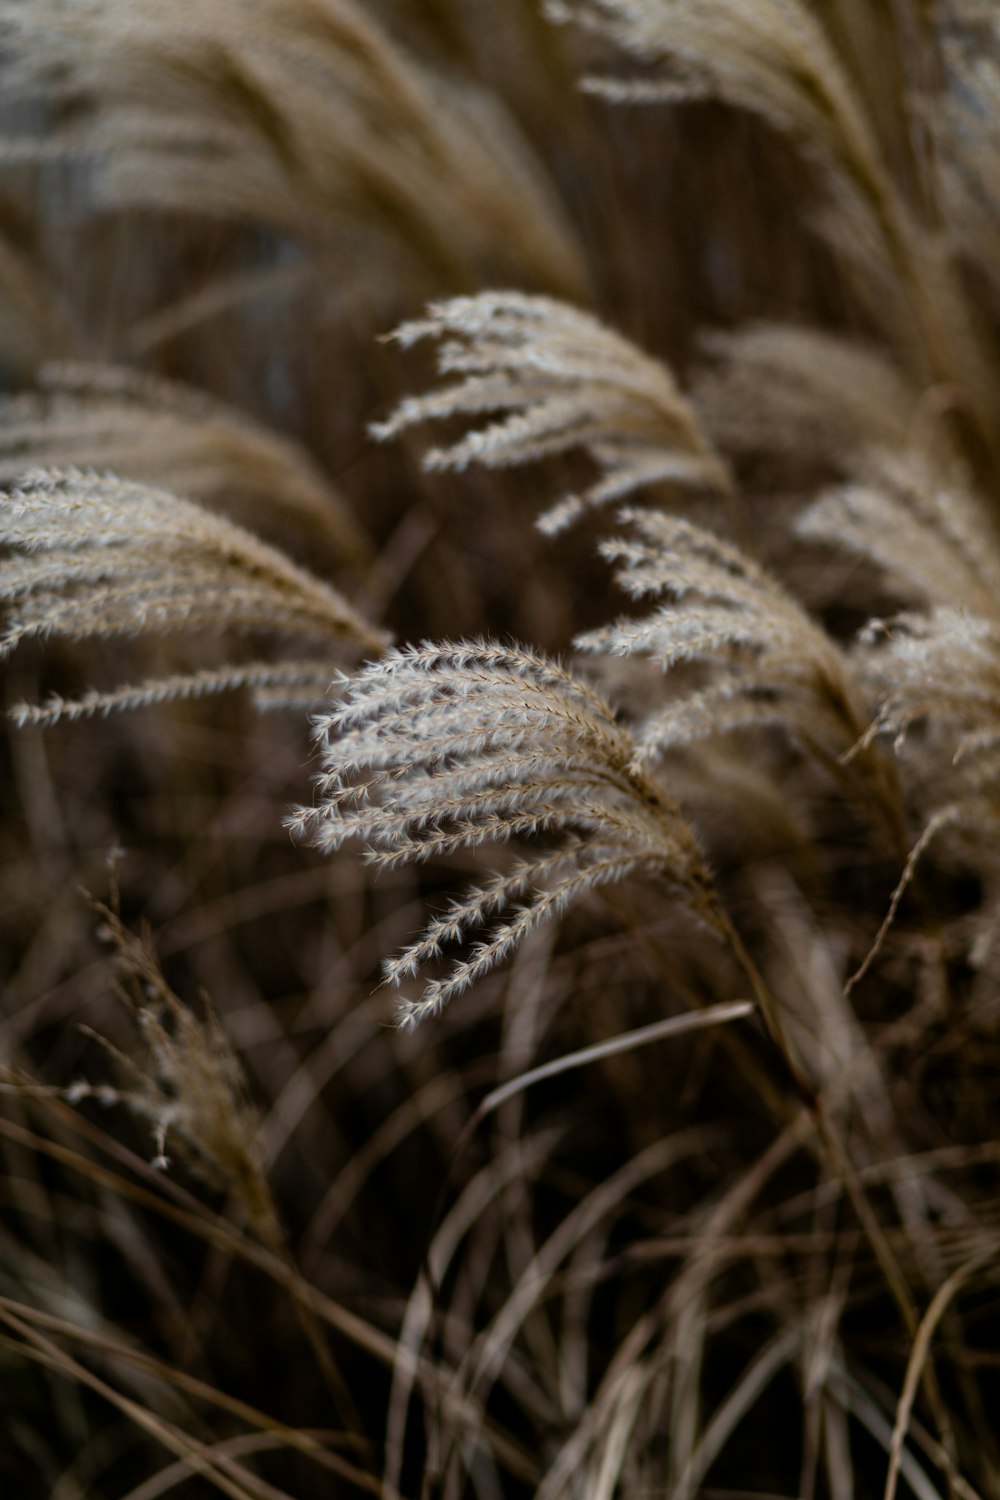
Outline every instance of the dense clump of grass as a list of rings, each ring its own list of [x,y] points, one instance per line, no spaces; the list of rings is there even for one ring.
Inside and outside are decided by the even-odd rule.
[[[0,1479],[18,1496],[448,1497],[785,1496],[973,1500],[1000,1487],[996,1064],[1000,981],[1000,322],[1000,23],[983,4],[788,0],[432,0],[241,0],[160,7],[143,0],[0,0],[0,544],[0,638],[7,711],[2,840]]]

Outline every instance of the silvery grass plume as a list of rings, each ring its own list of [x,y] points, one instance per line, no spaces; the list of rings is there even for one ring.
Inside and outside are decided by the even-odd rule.
[[[835,253],[843,275],[922,389],[942,382],[953,389],[976,422],[982,440],[995,455],[997,447],[994,413],[998,378],[994,359],[987,354],[955,264],[955,247],[942,229],[941,191],[932,154],[914,147],[930,109],[927,98],[900,94],[897,139],[883,143],[884,120],[876,122],[853,75],[851,56],[868,58],[877,42],[860,6],[857,16],[837,16],[850,44],[840,53],[831,30],[806,0],[556,0],[549,0],[546,9],[556,21],[572,21],[606,38],[643,63],[648,75],[641,79],[587,78],[586,87],[615,101],[673,103],[712,98],[756,116],[788,138],[817,171],[827,199],[813,222]],[[916,154],[922,193],[931,210],[921,218],[896,179],[894,162],[912,162]],[[918,26],[889,17],[900,50],[912,42]],[[934,49],[932,33],[921,24],[921,45]]]
[[[654,76],[641,80],[588,76],[585,87],[615,100],[681,102],[714,97],[767,118],[775,128],[823,152],[842,172],[852,168],[862,180],[877,178],[881,167],[879,148],[864,106],[822,23],[802,0],[704,0],[696,6],[684,0],[547,0],[546,11],[557,23],[575,23],[606,38],[636,58],[654,65]]]
[[[911,756],[924,784],[924,795],[939,798],[961,791],[992,786],[994,794],[1000,793],[1000,617],[984,618],[957,607],[938,606],[927,613],[906,612],[887,621],[873,621],[863,634],[858,654],[859,669],[865,673],[880,709],[868,733],[893,735],[899,754]]]
[[[450,446],[434,448],[424,456],[425,468],[460,470],[472,462],[493,468],[522,464],[582,448],[597,465],[601,477],[578,496],[568,496],[539,519],[541,529],[553,534],[587,511],[650,485],[663,484],[727,495],[731,486],[727,471],[702,434],[695,415],[666,368],[591,315],[554,299],[511,292],[489,292],[430,305],[425,318],[404,324],[391,337],[406,348],[423,339],[436,340],[438,371],[460,378],[427,395],[405,399],[388,420],[371,428],[383,440],[430,419],[501,414]]]
[[[837,645],[785,589],[739,549],[709,531],[675,516],[626,508],[619,517],[634,533],[601,543],[602,554],[618,565],[617,582],[632,598],[657,601],[650,615],[627,617],[578,637],[575,644],[585,652],[623,657],[647,656],[665,670],[683,662],[710,662],[716,678],[704,689],[683,695],[647,717],[637,732],[637,756],[644,763],[673,747],[727,732],[779,722],[830,762],[854,744],[868,724],[867,706],[853,682],[849,663]]]
[[[22,704],[11,711],[19,722],[46,723],[249,684],[270,704],[317,702],[332,676],[325,654],[332,649],[354,655],[383,651],[388,638],[361,618],[334,589],[240,527],[166,491],[104,475],[69,469],[30,472],[11,493],[0,497],[0,540],[11,552],[0,564],[0,601],[7,608],[0,655],[33,638],[159,637],[172,633],[265,633],[312,653],[302,658],[229,665],[214,671],[180,673],[105,692],[93,691],[74,702],[56,698],[41,706]]]
[[[249,1099],[244,1073],[219,1019],[206,1001],[202,1017],[185,1005],[167,983],[148,934],[139,936],[125,928],[116,909],[95,904],[103,923],[101,935],[114,947],[122,994],[133,1014],[144,1044],[143,1055],[135,1057],[104,1043],[124,1074],[123,1088],[77,1082],[65,1091],[71,1103],[94,1097],[104,1104],[120,1103],[151,1124],[155,1148],[154,1167],[165,1171],[170,1165],[170,1151],[177,1152],[192,1170],[215,1187],[231,1192],[258,1236],[273,1246],[281,1240],[278,1219],[257,1146],[259,1119]]]
[[[166,7],[154,0],[4,0],[0,7],[1,78],[7,100],[41,100],[51,128],[38,135],[8,133],[0,157],[73,158],[89,163],[99,206],[221,217],[268,226],[303,245],[325,268],[352,265],[360,246],[395,269],[463,285],[487,265],[573,295],[582,295],[586,280],[578,245],[540,164],[496,97],[433,76],[355,0],[179,0]]]
[[[540,840],[534,849],[451,903],[402,954],[385,964],[385,980],[400,985],[440,958],[445,948],[477,939],[468,955],[457,959],[445,977],[429,980],[419,998],[402,1001],[401,1020],[410,1025],[433,1013],[502,961],[542,923],[597,888],[635,874],[665,880],[682,903],[721,933],[726,928],[691,828],[659,779],[637,764],[635,744],[606,701],[554,661],[516,646],[474,640],[457,644],[425,644],[392,650],[349,682],[339,703],[315,725],[323,762],[316,807],[299,810],[291,825],[326,852],[361,840],[369,863],[381,869],[517,839]]]
[[[941,470],[922,452],[867,453],[855,481],[824,493],[802,516],[797,530],[804,536],[869,559],[881,569],[903,597],[936,606],[955,606],[995,619],[1000,611],[1000,538],[993,517],[953,464]]]
[[[709,333],[699,341],[708,359],[692,383],[691,398],[712,441],[729,455],[778,455],[814,466],[823,463],[842,473],[852,472],[869,449],[896,450],[921,441],[929,447],[936,435],[930,429],[930,412],[921,412],[919,393],[879,348],[808,327],[759,322],[728,332]]]
[[[370,546],[342,499],[302,447],[196,388],[109,364],[62,363],[44,365],[36,377],[38,391],[0,398],[0,482],[8,482],[29,469],[64,465],[108,471],[145,482],[166,484],[172,491],[202,501],[235,505],[274,527],[298,524],[340,558],[359,567],[370,561]]]
[[[929,844],[946,833],[984,881],[987,892],[971,931],[974,965],[979,967],[1000,932],[1000,863],[997,853],[997,830],[1000,825],[1000,622],[996,608],[988,619],[955,606],[939,606],[926,613],[906,612],[886,621],[872,621],[862,635],[854,656],[878,709],[864,741],[891,735],[907,795],[923,828],[911,850],[874,946],[856,978],[866,972],[893,923],[901,901]]]

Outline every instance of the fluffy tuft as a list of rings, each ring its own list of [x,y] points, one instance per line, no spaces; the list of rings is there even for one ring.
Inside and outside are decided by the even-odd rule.
[[[385,978],[395,985],[418,975],[450,946],[467,947],[445,976],[427,981],[420,996],[401,1003],[401,1021],[408,1026],[432,1014],[509,956],[539,925],[594,890],[634,874],[664,878],[687,906],[708,922],[716,921],[714,897],[693,833],[660,780],[635,765],[636,747],[608,704],[589,686],[547,657],[487,640],[400,648],[362,669],[316,726],[323,764],[315,807],[299,810],[291,825],[326,852],[360,841],[371,864],[383,869],[487,846],[527,841],[531,851],[451,903],[402,954],[385,964]]]
[[[6,612],[0,655],[33,638],[59,637],[70,640],[203,633],[268,634],[294,646],[287,664],[254,663],[211,673],[175,674],[109,693],[90,693],[76,702],[54,699],[38,708],[23,704],[12,711],[18,720],[46,723],[246,684],[300,701],[303,688],[314,702],[331,675],[321,656],[303,664],[300,650],[379,653],[388,639],[362,619],[336,591],[239,526],[165,490],[75,469],[30,472],[0,502],[0,540],[10,551],[0,563],[0,600]]]
[[[589,314],[553,299],[510,292],[492,292],[432,304],[424,318],[401,326],[392,337],[406,348],[425,338],[436,341],[439,373],[459,379],[427,395],[405,399],[387,421],[373,426],[373,434],[383,441],[426,421],[498,414],[449,446],[431,449],[423,459],[427,469],[463,470],[472,463],[491,468],[514,466],[579,449],[589,454],[600,477],[580,494],[569,496],[539,517],[539,527],[551,534],[562,530],[586,511],[621,499],[642,488],[659,485],[727,494],[730,484],[727,470],[702,433],[694,413],[667,368]]]

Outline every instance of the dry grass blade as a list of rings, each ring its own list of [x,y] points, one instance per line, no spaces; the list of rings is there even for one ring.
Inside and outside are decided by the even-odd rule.
[[[775,1336],[755,1357],[743,1372],[726,1398],[713,1414],[675,1487],[671,1491],[671,1500],[685,1500],[697,1493],[706,1473],[736,1426],[753,1408],[763,1391],[793,1358],[803,1338],[803,1331],[793,1325]]]
[[[434,1315],[433,1286],[439,1286],[464,1237],[488,1209],[493,1198],[504,1193],[513,1183],[532,1179],[544,1165],[546,1154],[555,1144],[559,1133],[550,1129],[509,1147],[499,1161],[494,1161],[471,1178],[435,1233],[427,1251],[425,1267],[408,1301],[399,1331],[399,1354],[393,1373],[387,1424],[385,1479],[391,1492],[401,1489],[405,1434],[409,1407],[419,1372],[419,1363]]]
[[[35,471],[0,502],[0,538],[12,551],[0,565],[0,597],[7,607],[7,627],[0,641],[0,654],[29,639],[56,636],[74,640],[200,632],[268,633],[311,650],[379,653],[387,638],[365,622],[335,590],[238,526],[164,490],[70,469]],[[325,666],[319,654],[312,669],[293,657],[285,681],[274,667],[261,663],[202,679],[178,673],[109,695],[91,695],[72,704],[57,700],[34,714],[29,707],[15,710],[22,721],[36,717],[43,721],[153,702],[258,679],[261,686],[297,701],[305,684],[315,691]]]
[[[432,449],[423,460],[427,468],[461,470],[471,463],[494,468],[521,464],[580,448],[596,463],[601,477],[578,496],[570,496],[540,517],[539,526],[549,533],[561,530],[588,509],[615,501],[643,487],[661,485],[729,494],[728,472],[701,432],[696,417],[667,368],[588,314],[551,299],[510,292],[492,292],[431,305],[424,319],[403,325],[392,337],[405,348],[427,337],[436,341],[439,373],[460,378],[426,396],[406,398],[388,420],[374,427],[374,435],[385,440],[429,419],[500,414],[450,446]]]
[[[622,1033],[605,1041],[555,1059],[530,1070],[508,1081],[491,1091],[477,1108],[476,1119],[480,1119],[526,1089],[551,1077],[667,1038],[749,1016],[756,1008],[752,1001],[737,1001],[668,1018],[637,1030]]]
[[[901,1459],[917,1390],[935,1332],[951,1303],[971,1277],[996,1261],[996,1246],[991,1246],[962,1265],[940,1286],[922,1320],[914,1340],[898,1405],[889,1454],[889,1466],[884,1493],[884,1500],[894,1500],[901,1470]]]
[[[455,1380],[455,1387],[473,1392],[483,1383],[493,1383],[502,1370],[517,1336],[535,1305],[545,1297],[547,1287],[560,1266],[602,1221],[615,1215],[629,1196],[648,1180],[662,1174],[703,1146],[705,1138],[697,1128],[655,1140],[624,1163],[616,1172],[598,1184],[568,1212],[548,1238],[537,1249],[491,1325],[482,1331],[474,1346],[470,1349]]]
[[[338,706],[316,722],[324,764],[315,808],[301,809],[293,825],[327,852],[361,839],[374,866],[385,869],[478,846],[543,835],[543,846],[452,903],[407,950],[385,966],[386,978],[398,984],[437,959],[446,946],[461,944],[495,918],[503,918],[444,979],[430,980],[419,999],[403,1001],[402,1020],[412,1023],[434,1012],[507,957],[541,922],[597,888],[636,873],[665,878],[682,902],[715,926],[718,922],[711,886],[691,830],[662,784],[635,766],[635,745],[599,695],[556,663],[523,649],[483,641],[402,648],[371,664],[348,685]]]
[[[45,1330],[89,1351],[112,1356],[141,1377],[146,1375],[234,1417],[252,1429],[211,1449],[234,1456],[257,1451],[257,1445],[285,1446],[309,1457],[312,1461],[365,1490],[377,1490],[377,1482],[326,1445],[331,1434],[316,1434],[290,1427],[193,1376],[147,1354],[110,1331],[96,1331],[8,1298],[0,1298],[0,1317],[13,1315],[22,1329]],[[152,1496],[168,1492],[178,1481],[189,1476],[191,1465],[183,1459],[174,1468],[161,1472],[128,1497],[132,1500],[142,1494]],[[54,1356],[57,1347],[53,1341],[49,1347]]]
[[[292,1500],[288,1493],[268,1484],[223,1452],[186,1432],[138,1402],[124,1395],[108,1382],[95,1375],[52,1340],[5,1308],[0,1308],[0,1320],[21,1337],[23,1354],[55,1373],[100,1395],[134,1423],[183,1461],[184,1472],[197,1474],[219,1492],[235,1500]]]
[[[830,1383],[831,1399],[845,1412],[849,1413],[888,1455],[890,1449],[892,1427],[878,1401],[841,1368],[835,1368]],[[918,1500],[944,1500],[944,1491],[933,1482],[911,1449],[904,1448],[901,1455],[900,1472]],[[954,1493],[964,1500],[978,1500],[975,1490],[970,1494],[959,1478],[954,1486]]]

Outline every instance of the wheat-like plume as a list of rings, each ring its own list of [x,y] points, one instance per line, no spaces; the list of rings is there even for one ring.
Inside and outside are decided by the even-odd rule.
[[[892,736],[907,794],[922,830],[912,848],[875,943],[857,977],[866,972],[895,919],[900,902],[932,840],[947,833],[983,879],[984,893],[975,922],[967,930],[977,966],[996,942],[1000,912],[1000,860],[997,856],[997,829],[1000,824],[1000,621],[971,614],[960,608],[940,606],[924,614],[908,612],[887,621],[875,621],[864,631],[856,651],[857,666],[879,708],[865,740],[881,735]]]
[[[966,608],[990,618],[1000,612],[1000,538],[985,506],[955,469],[940,471],[921,452],[869,453],[858,459],[859,479],[823,494],[800,518],[800,534],[873,560],[905,595],[930,604]]]
[[[361,246],[461,285],[483,265],[513,269],[541,285],[579,295],[585,278],[575,239],[535,157],[495,97],[433,77],[354,0],[177,0],[166,9],[154,0],[45,0],[29,6],[5,0],[0,9],[6,95],[45,100],[55,123],[47,134],[8,139],[6,155],[84,157],[94,164],[96,194],[107,204],[264,223],[296,239],[329,265],[350,264]]]
[[[546,8],[554,21],[576,23],[603,36],[638,59],[657,65],[657,75],[646,80],[587,78],[587,88],[619,100],[682,100],[716,97],[765,117],[777,128],[817,149],[823,148],[833,161],[853,162],[864,175],[876,177],[880,169],[878,144],[863,104],[820,21],[803,0],[705,0],[696,6],[683,0],[549,0]]]
[[[38,718],[42,722],[255,682],[289,701],[316,700],[331,673],[320,652],[379,653],[387,638],[361,618],[336,591],[239,526],[165,491],[107,476],[70,469],[31,472],[0,503],[0,539],[11,551],[0,564],[0,598],[8,612],[0,649],[3,655],[30,638],[57,636],[72,640],[191,633],[245,632],[271,634],[312,655],[280,665],[259,662],[209,675],[174,674],[109,694],[92,693],[72,704],[59,699],[38,709],[23,705],[14,711],[21,720]]]
[[[198,1174],[233,1194],[254,1230],[268,1243],[276,1244],[280,1236],[275,1206],[262,1167],[257,1140],[259,1121],[248,1095],[244,1074],[220,1021],[206,999],[201,1017],[182,1002],[167,983],[149,936],[128,931],[116,908],[95,904],[102,920],[102,936],[114,949],[122,996],[130,1005],[144,1043],[144,1056],[136,1057],[108,1047],[126,1075],[123,1089],[77,1081],[65,1091],[72,1104],[95,1096],[103,1105],[121,1103],[151,1123],[156,1151],[152,1165],[161,1171],[170,1167],[170,1151],[177,1151]]]
[[[578,496],[569,496],[539,519],[542,530],[557,532],[589,508],[615,501],[642,487],[661,483],[725,494],[730,489],[726,469],[703,436],[695,416],[667,368],[587,313],[552,299],[513,292],[491,292],[432,305],[423,319],[402,325],[392,337],[405,348],[427,337],[436,341],[439,373],[460,378],[427,395],[405,399],[388,420],[372,429],[383,440],[430,419],[501,414],[450,446],[432,449],[423,459],[427,469],[462,469],[472,462],[493,468],[515,465],[582,448],[597,465],[601,477]]]
[[[856,466],[859,454],[872,447],[891,450],[921,439],[919,394],[882,351],[859,341],[805,327],[765,323],[747,325],[732,332],[707,334],[701,342],[710,360],[692,383],[692,400],[712,440],[726,453],[780,455],[814,464],[825,463],[843,472]]]
[[[842,199],[858,200],[868,223],[890,209],[898,213],[897,195],[885,169],[881,147],[862,99],[822,23],[803,0],[704,0],[696,5],[683,0],[549,0],[547,10],[554,20],[574,22],[605,37],[653,69],[653,76],[640,80],[589,76],[585,86],[614,100],[682,102],[713,97],[760,116],[821,161]]]
[[[64,364],[44,365],[37,377],[39,392],[0,398],[0,482],[8,482],[29,469],[62,467],[91,468],[170,488],[174,492],[201,501],[233,502],[273,523],[299,522],[348,562],[360,567],[370,560],[370,547],[343,500],[301,447],[210,396],[184,385],[111,365]]]
[[[578,637],[575,645],[587,652],[620,656],[646,655],[665,669],[686,661],[711,662],[718,677],[708,687],[680,697],[647,717],[637,732],[638,752],[643,761],[673,747],[723,732],[778,722],[835,757],[853,744],[867,724],[867,712],[852,682],[848,661],[835,643],[786,590],[740,550],[704,528],[662,513],[625,509],[621,517],[637,534],[602,542],[601,552],[619,567],[617,581],[634,598],[658,601],[649,616],[623,619]]]
[[[435,1012],[510,954],[538,925],[590,891],[636,873],[665,879],[685,906],[718,926],[716,901],[692,832],[665,788],[652,774],[635,766],[636,746],[605,700],[555,662],[523,649],[485,642],[413,646],[392,651],[354,677],[333,710],[316,721],[324,765],[315,808],[300,810],[292,825],[328,852],[360,839],[372,864],[381,869],[490,844],[541,837],[540,845],[455,901],[401,955],[385,965],[386,979],[399,984],[439,958],[443,949],[479,937],[469,956],[458,960],[444,978],[429,981],[418,999],[403,1001],[402,1019],[411,1023]]]
[[[947,382],[974,416],[984,441],[995,452],[994,402],[997,383],[995,363],[986,351],[953,262],[953,245],[934,223],[919,216],[899,185],[865,100],[821,17],[803,0],[643,0],[550,0],[547,9],[555,20],[573,21],[606,37],[654,71],[642,80],[589,78],[586,86],[614,100],[681,102],[712,97],[762,118],[787,137],[818,169],[826,190],[826,205],[814,222],[832,246],[854,292],[864,300],[870,316],[904,358],[919,386]],[[937,188],[932,164],[922,165],[927,192]]]
[[[984,764],[994,776],[998,769],[996,752],[1000,745],[1000,620],[980,617],[954,606],[940,606],[925,614],[906,612],[888,621],[874,621],[863,634],[859,651],[860,663],[881,703],[872,731],[893,734],[901,750],[915,724],[922,723],[924,732],[914,753],[926,763],[930,754],[938,755],[941,780],[959,782],[963,772],[981,774]]]

